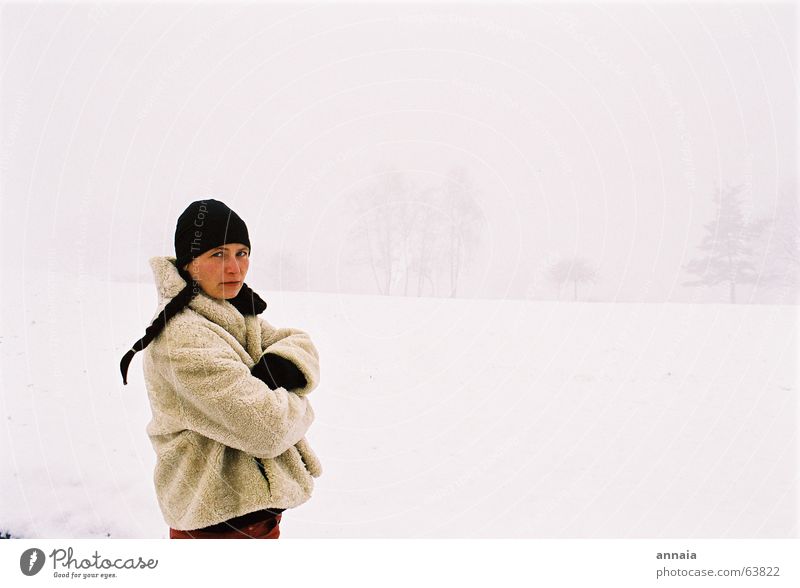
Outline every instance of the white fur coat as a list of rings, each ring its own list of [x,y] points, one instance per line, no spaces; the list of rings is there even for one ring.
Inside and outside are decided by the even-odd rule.
[[[243,316],[230,302],[207,296],[202,290],[175,316],[143,352],[144,375],[153,417],[146,429],[158,457],[153,478],[159,504],[167,525],[178,530],[197,529],[263,508],[292,508],[311,498],[313,479],[321,474],[321,464],[304,437],[315,416],[307,396],[319,383],[319,356],[307,333],[294,328],[276,328],[258,316]],[[299,367],[308,382],[304,388],[289,392],[281,387],[273,390],[249,372],[265,351],[284,357]],[[175,257],[152,257],[150,261],[159,295],[159,307],[153,319],[186,284],[175,267]],[[256,458],[263,464],[266,476],[259,469]]]

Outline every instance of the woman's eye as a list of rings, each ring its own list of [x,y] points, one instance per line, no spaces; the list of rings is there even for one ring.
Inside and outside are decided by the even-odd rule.
[[[211,255],[212,257],[216,257],[224,255],[222,251],[219,252],[216,252]],[[244,254],[241,256],[248,256],[249,254],[249,252],[245,251],[240,251],[239,254]]]

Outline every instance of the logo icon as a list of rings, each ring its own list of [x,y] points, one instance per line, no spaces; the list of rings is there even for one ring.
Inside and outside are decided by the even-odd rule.
[[[45,555],[43,551],[37,548],[32,548],[24,551],[20,558],[20,568],[23,574],[30,576],[36,575],[43,568],[45,561]]]

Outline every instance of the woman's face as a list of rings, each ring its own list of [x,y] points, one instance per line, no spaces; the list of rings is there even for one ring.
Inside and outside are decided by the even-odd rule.
[[[227,299],[235,297],[241,288],[249,267],[249,247],[240,243],[228,243],[205,252],[184,266],[184,270],[188,271],[194,280],[198,282],[203,291],[209,296],[219,299]]]

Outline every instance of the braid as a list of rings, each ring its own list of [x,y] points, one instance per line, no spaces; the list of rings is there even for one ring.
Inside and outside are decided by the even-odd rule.
[[[123,384],[127,384],[127,375],[128,367],[135,353],[144,349],[153,340],[158,336],[172,317],[179,313],[186,306],[187,306],[197,291],[193,286],[193,280],[189,275],[179,268],[179,272],[183,278],[187,281],[187,285],[171,300],[147,328],[143,337],[133,344],[132,348],[123,356],[120,362],[120,367],[123,379]]]

